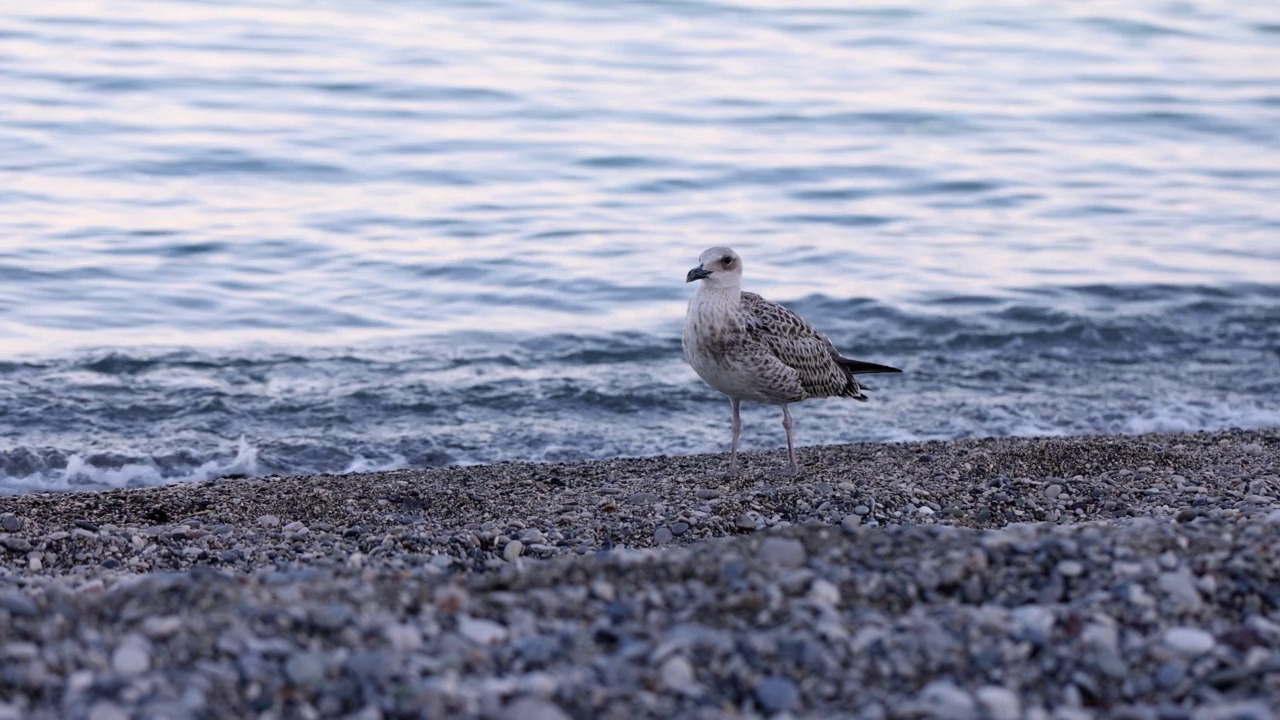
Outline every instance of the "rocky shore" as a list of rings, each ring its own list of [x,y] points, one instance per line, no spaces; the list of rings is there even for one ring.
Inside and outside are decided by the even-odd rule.
[[[144,489],[0,498],[0,718],[362,718],[473,717],[516,719],[793,717],[1263,720],[1280,714],[1280,429],[1175,435],[1012,439],[816,447],[802,450],[803,479],[777,478],[766,471],[784,463],[781,453],[753,454],[740,480],[723,479],[724,456],[661,457],[572,464],[506,464],[335,476],[235,479]]]

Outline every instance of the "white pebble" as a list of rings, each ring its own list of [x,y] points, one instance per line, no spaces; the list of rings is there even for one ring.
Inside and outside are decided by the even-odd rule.
[[[401,624],[393,624],[385,627],[383,633],[392,647],[400,651],[412,651],[422,646],[422,635],[419,629],[413,625]]]
[[[663,664],[660,670],[662,684],[670,690],[681,691],[692,686],[694,682],[694,670],[689,661],[682,656],[677,655],[667,659]]]
[[[993,720],[1018,720],[1022,715],[1022,710],[1018,696],[1008,689],[1000,686],[989,685],[980,688],[974,692],[978,701]]]
[[[1057,572],[1062,576],[1070,578],[1078,577],[1084,573],[1084,565],[1078,561],[1072,560],[1063,560],[1057,566]]]
[[[524,697],[516,700],[506,707],[502,715],[502,720],[569,720],[569,716],[557,705],[545,699],[534,697]]]
[[[840,602],[841,596],[839,588],[832,583],[822,578],[814,579],[810,589],[808,598],[816,604],[831,607],[835,606]]]
[[[278,526],[280,523],[280,519],[274,515],[264,515],[257,518],[257,523],[259,526],[269,528]]]
[[[524,550],[524,544],[519,540],[512,540],[506,544],[503,550],[503,557],[508,562],[513,562],[520,557]]]
[[[1209,652],[1216,644],[1215,638],[1209,633],[1201,629],[1188,627],[1175,627],[1167,630],[1164,634],[1164,643],[1176,651],[1189,656],[1197,656]]]
[[[124,675],[137,675],[148,671],[151,666],[150,651],[145,641],[136,636],[129,636],[124,639],[112,653],[112,665],[114,670]]]
[[[142,630],[149,638],[162,638],[171,636],[175,634],[182,628],[183,622],[179,616],[172,615],[164,616],[149,617],[144,620],[142,624]]]
[[[476,643],[482,645],[489,645],[504,641],[509,633],[506,627],[496,622],[481,618],[474,618],[464,615],[459,617],[458,626],[461,634]]]

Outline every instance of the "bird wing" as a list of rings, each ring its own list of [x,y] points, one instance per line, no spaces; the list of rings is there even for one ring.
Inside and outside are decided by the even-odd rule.
[[[762,346],[779,361],[797,372],[799,381],[808,397],[842,396],[866,400],[861,387],[853,377],[852,373],[839,362],[842,358],[828,338],[791,310],[763,298],[757,294],[743,291],[742,296],[742,308],[745,314],[748,339]]]

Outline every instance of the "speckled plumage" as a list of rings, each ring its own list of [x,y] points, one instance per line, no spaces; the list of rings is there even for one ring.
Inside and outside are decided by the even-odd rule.
[[[740,427],[739,404],[742,400],[782,405],[792,472],[798,474],[788,404],[809,398],[845,397],[866,401],[866,397],[854,374],[880,372],[901,372],[895,368],[844,358],[827,338],[797,314],[754,293],[741,291],[742,260],[728,247],[713,247],[701,254],[699,265],[688,272],[687,281],[704,281],[690,301],[681,343],[687,360],[703,381],[731,398],[734,426],[730,474],[736,473],[736,454]]]

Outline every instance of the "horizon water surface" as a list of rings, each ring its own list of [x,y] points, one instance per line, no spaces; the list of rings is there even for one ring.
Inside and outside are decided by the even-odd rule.
[[[851,356],[905,368],[904,375],[870,377],[872,402],[808,401],[794,408],[798,443],[1280,426],[1280,8],[1237,2],[864,4],[743,0],[364,3],[67,2],[19,5],[0,17],[0,493],[142,485],[224,476],[313,473],[515,460],[567,460],[727,450],[729,403],[698,380],[679,354],[687,271],[705,246],[729,244],[745,257],[745,287],[796,309]],[[785,447],[777,408],[744,408],[746,450]]]

